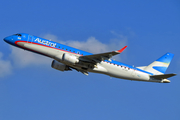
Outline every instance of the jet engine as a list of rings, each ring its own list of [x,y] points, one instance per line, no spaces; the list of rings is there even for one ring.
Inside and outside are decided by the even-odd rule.
[[[79,59],[75,56],[68,54],[64,53],[62,59],[62,60],[71,64],[74,64],[79,62]]]
[[[66,71],[71,70],[68,66],[59,62],[55,60],[53,60],[51,66],[52,68],[62,71]]]

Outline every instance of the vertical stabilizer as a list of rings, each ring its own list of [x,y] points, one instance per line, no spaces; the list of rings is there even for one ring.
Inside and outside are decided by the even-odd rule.
[[[161,57],[149,65],[144,68],[144,70],[154,74],[155,75],[164,74],[166,71],[174,55],[175,54],[169,53],[167,53]]]

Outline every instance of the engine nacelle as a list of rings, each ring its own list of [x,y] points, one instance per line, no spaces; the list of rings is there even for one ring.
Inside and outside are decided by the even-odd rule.
[[[68,66],[59,62],[55,60],[53,60],[51,66],[52,68],[62,71],[66,71],[71,70]]]
[[[79,62],[79,59],[75,56],[68,54],[64,53],[63,55],[63,59],[62,60],[71,64],[74,64]]]

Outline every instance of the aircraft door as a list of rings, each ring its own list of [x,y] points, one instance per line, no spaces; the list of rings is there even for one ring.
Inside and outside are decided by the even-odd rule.
[[[29,35],[28,40],[27,42],[30,43],[32,43],[33,39],[33,36]]]

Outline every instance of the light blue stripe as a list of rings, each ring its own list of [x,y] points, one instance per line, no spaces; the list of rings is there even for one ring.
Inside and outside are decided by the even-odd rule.
[[[166,73],[165,72],[167,68],[167,67],[154,66],[153,69],[154,69],[162,73]]]

